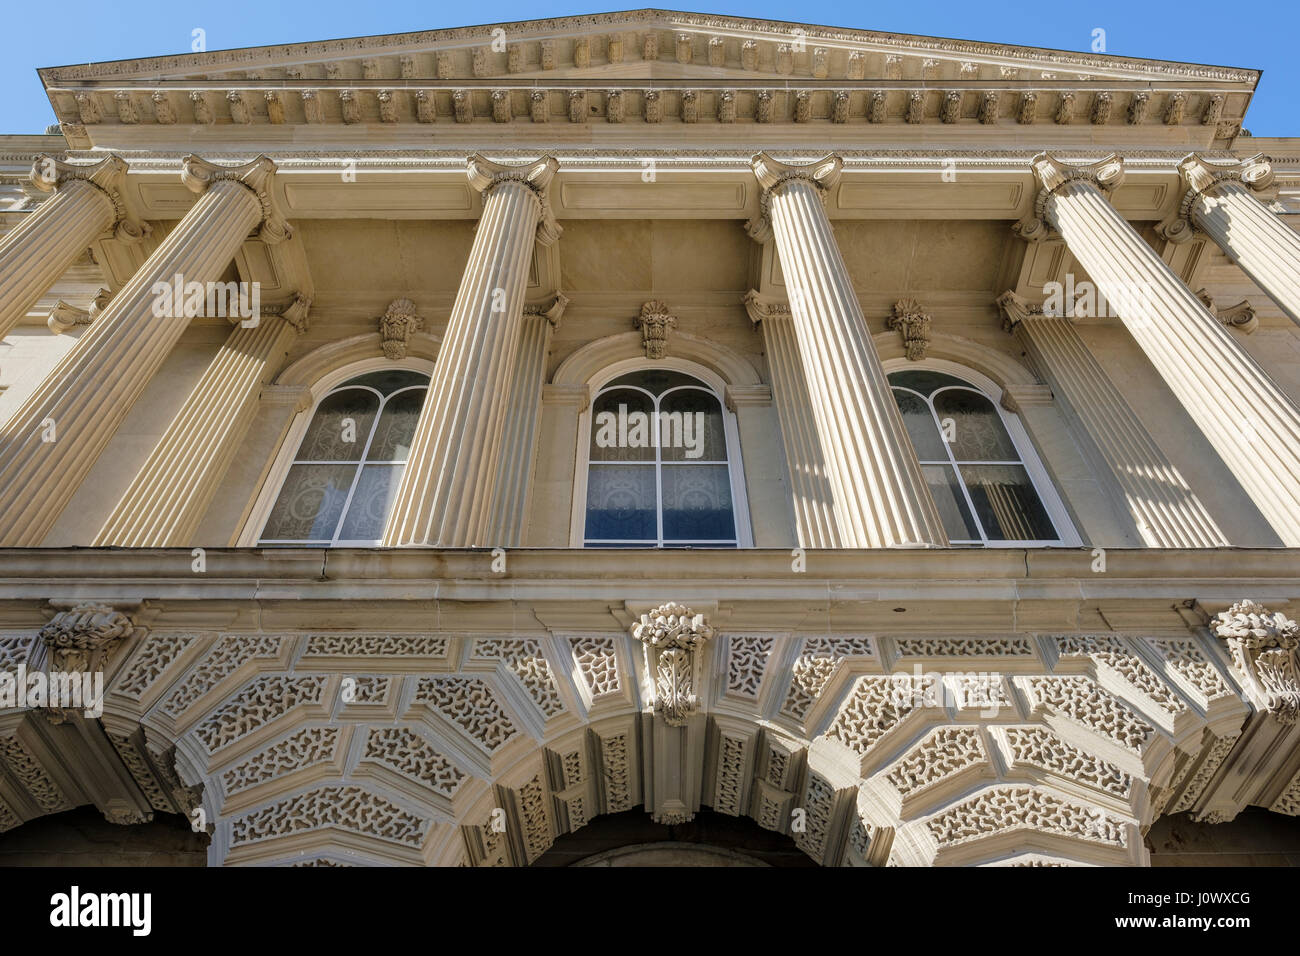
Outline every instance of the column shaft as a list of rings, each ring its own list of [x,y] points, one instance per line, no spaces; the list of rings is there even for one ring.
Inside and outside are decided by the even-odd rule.
[[[1241,182],[1227,181],[1215,186],[1212,193],[1199,195],[1191,205],[1192,222],[1210,237],[1293,321],[1300,324],[1300,236],[1265,206]]]
[[[769,190],[770,217],[783,273],[789,287],[794,326],[812,410],[840,520],[839,539],[843,547],[948,546],[946,536],[870,336],[845,265],[839,251],[816,184],[806,178],[784,178]]]
[[[509,412],[508,402],[520,346],[519,335],[529,265],[543,208],[539,192],[555,169],[551,159],[541,185],[529,185],[517,176],[492,178],[487,182],[483,213],[440,349],[431,384],[383,538],[386,546],[421,545],[449,547],[496,546],[489,536],[502,442]],[[476,171],[472,160],[470,174],[474,183]]]
[[[52,198],[45,201],[0,241],[0,337],[6,336],[95,239],[111,227],[116,219],[113,202],[105,191],[88,181],[74,179],[63,183]]]
[[[288,320],[277,316],[263,316],[254,328],[236,327],[218,352],[96,537],[95,546],[148,547],[186,546],[193,544],[192,538],[257,409],[260,389],[281,363],[297,330]]]
[[[1068,320],[1029,312],[1015,320],[1014,333],[1068,414],[1079,422],[1079,432],[1091,443],[1123,497],[1128,512],[1146,546],[1161,548],[1227,547],[1229,543],[1178,470],[1160,450],[1124,398]]]
[[[179,273],[186,283],[217,281],[243,241],[264,215],[255,191],[239,182],[223,180],[213,183],[78,342],[0,431],[0,544],[7,546],[37,546],[191,321],[179,307],[163,317],[155,316],[155,283],[171,283]]]
[[[1044,208],[1047,217],[1118,314],[1155,368],[1286,545],[1300,545],[1300,411],[1103,195],[1088,179],[1071,179],[1057,186],[1047,197]]]

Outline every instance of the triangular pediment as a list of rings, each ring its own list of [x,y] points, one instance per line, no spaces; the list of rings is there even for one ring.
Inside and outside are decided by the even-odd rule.
[[[438,118],[512,120],[559,116],[585,122],[588,117],[654,117],[657,113],[695,123],[695,114],[727,123],[738,109],[741,122],[834,121],[979,122],[1109,122],[1114,92],[1119,122],[1214,123],[1243,112],[1260,74],[1251,70],[741,18],[646,9],[642,10],[48,68],[39,71],[59,119],[69,127],[101,124],[275,124],[435,122]],[[664,105],[647,108],[640,95],[647,89],[666,93]],[[607,105],[604,97],[611,88],[630,94]]]

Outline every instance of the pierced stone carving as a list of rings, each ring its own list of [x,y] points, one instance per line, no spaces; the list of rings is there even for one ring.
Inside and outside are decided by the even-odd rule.
[[[278,675],[261,677],[251,682],[195,728],[194,734],[205,746],[209,753],[215,753],[233,744],[259,729],[285,716],[295,708],[314,705],[318,708],[323,708],[327,678],[323,675],[307,677],[292,677]]]
[[[1212,624],[1214,634],[1228,643],[1235,667],[1257,705],[1286,725],[1294,725],[1300,717],[1300,678],[1297,673],[1296,649],[1300,642],[1300,625],[1279,612],[1273,612],[1253,601],[1246,600],[1217,615]]]
[[[361,760],[384,766],[443,797],[451,798],[468,776],[435,750],[423,737],[411,730],[399,727],[371,728]]]
[[[898,638],[897,643],[900,656],[933,658],[938,657],[1033,657],[1033,651],[1029,640],[1023,637],[979,638],[916,637],[912,638]]]
[[[231,832],[232,846],[328,828],[336,828],[392,842],[411,848],[421,847],[429,821],[400,808],[383,798],[356,786],[328,786],[291,797],[235,820]]]
[[[501,707],[488,685],[479,678],[457,677],[430,677],[422,679],[417,686],[414,702],[426,704],[460,726],[475,744],[489,754],[493,753],[517,733],[516,727]]]
[[[524,839],[527,861],[531,864],[547,850],[553,841],[549,820],[545,808],[545,795],[539,776],[535,775],[520,788],[519,795],[521,826]]]
[[[503,638],[477,639],[473,651],[473,657],[486,660],[501,660],[522,684],[547,719],[552,718],[564,710],[564,705],[559,695],[553,673],[543,654],[539,642],[533,639]]]
[[[753,699],[757,698],[767,663],[775,642],[774,637],[762,635],[746,635],[730,634],[728,638],[728,693]]]
[[[902,796],[907,797],[924,791],[970,767],[986,763],[988,755],[977,727],[942,727],[930,732],[889,769],[886,778]]]
[[[1004,730],[1012,764],[1022,764],[1050,772],[1064,779],[1086,784],[1124,800],[1129,798],[1132,786],[1131,776],[1113,765],[1069,744],[1044,727],[1009,727]]]
[[[584,636],[571,639],[572,653],[593,701],[606,695],[618,693],[621,688],[614,638],[598,636]]]
[[[1177,715],[1187,710],[1187,704],[1168,684],[1144,663],[1122,638],[1111,635],[1093,635],[1069,634],[1056,636],[1056,642],[1062,657],[1078,656],[1087,657],[1114,671],[1166,713]]]
[[[1037,676],[1023,679],[1029,691],[1030,705],[1035,708],[1042,707],[1067,717],[1082,726],[1114,741],[1123,747],[1139,755],[1154,732],[1154,728],[1113,695],[1103,689],[1091,678],[1083,676]]]
[[[696,689],[699,685],[701,661],[696,649],[713,636],[713,630],[705,621],[703,614],[697,614],[687,607],[670,602],[641,615],[640,621],[631,627],[632,637],[645,644],[648,670],[655,675],[655,708],[670,726],[684,726],[697,709]]]
[[[781,711],[801,721],[825,688],[838,666],[849,657],[869,657],[874,655],[874,647],[869,637],[818,637],[808,639],[793,667],[790,687]]]
[[[115,692],[131,699],[139,700],[178,657],[192,646],[198,638],[197,633],[181,633],[159,634],[154,633],[140,643],[139,649],[123,674],[116,682]]]
[[[642,54],[645,61],[656,61],[659,57],[659,38],[658,33],[654,31],[650,31],[643,36]]]
[[[341,727],[306,727],[226,771],[222,776],[224,789],[227,795],[235,794],[301,769],[327,762],[333,758],[341,733]]]
[[[618,64],[623,62],[624,56],[624,40],[622,36],[615,34],[608,37],[606,50],[608,63],[613,64]]]
[[[1191,638],[1152,638],[1145,639],[1147,643],[1160,654],[1172,670],[1203,695],[1207,702],[1234,695],[1233,691],[1212,663]]]
[[[906,351],[906,358],[911,361],[923,360],[930,341],[931,318],[915,299],[903,299],[896,302],[893,312],[887,319],[887,329],[900,331]]]
[[[601,738],[601,759],[604,779],[606,808],[608,813],[616,813],[632,808],[632,800],[628,741],[625,735]]]
[[[858,678],[848,698],[841,706],[827,733],[828,737],[838,740],[860,756],[866,754],[882,738],[918,709],[938,706],[941,701],[938,682],[933,674],[918,675],[872,675]]]
[[[424,328],[424,320],[418,313],[414,304],[410,299],[400,298],[392,301],[384,314],[377,319],[381,338],[381,347],[386,358],[396,361],[405,358],[410,337]]]
[[[17,782],[46,814],[73,808],[72,804],[42,767],[40,763],[27,747],[15,737],[0,737],[0,761],[7,765]]]
[[[714,808],[717,812],[733,816],[739,816],[741,812],[741,798],[744,785],[743,774],[747,741],[743,737],[721,734],[718,760],[717,783],[714,799]]]
[[[1174,814],[1191,810],[1202,795],[1239,738],[1239,734],[1216,736],[1207,727],[1203,732],[1201,746],[1204,754],[1195,772],[1175,804],[1169,812]]]
[[[634,326],[641,331],[646,358],[653,360],[659,360],[665,357],[669,333],[676,327],[677,321],[665,304],[657,300],[652,300],[643,304],[640,314],[635,320]]]
[[[219,639],[203,659],[164,701],[160,708],[161,712],[172,718],[177,718],[247,662],[257,659],[272,659],[278,656],[282,640],[281,635],[263,635],[252,637],[240,635],[228,635]]]
[[[926,827],[942,849],[1016,829],[1034,830],[1122,848],[1127,847],[1127,827],[1101,810],[1068,802],[1035,788],[1024,786],[991,788],[938,814],[926,822]]]

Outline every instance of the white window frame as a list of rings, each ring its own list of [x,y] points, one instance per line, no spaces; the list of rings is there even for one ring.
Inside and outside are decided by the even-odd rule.
[[[381,356],[352,363],[328,373],[311,386],[312,400],[310,407],[298,413],[289,427],[238,538],[238,547],[263,547],[274,548],[295,547],[322,548],[356,546],[373,547],[372,541],[359,543],[339,542],[328,545],[299,542],[261,545],[261,534],[295,459],[302,440],[322,400],[332,391],[349,380],[376,371],[410,371],[432,376],[434,364],[429,360],[410,358],[398,363]]]
[[[985,375],[967,366],[941,359],[908,360],[904,358],[894,358],[883,363],[885,374],[913,370],[929,370],[949,375],[962,381],[991,401],[1010,437],[1034,489],[1058,534],[1058,538],[1050,540],[991,540],[955,545],[964,548],[1018,548],[1077,547],[1082,545],[1082,541],[1050,476],[1043,465],[1035,447],[1018,415],[1007,411],[1002,405],[1003,390]],[[964,480],[958,471],[957,476],[973,517],[979,521]]]
[[[602,389],[616,378],[637,371],[676,371],[694,378],[712,392],[720,405],[727,453],[727,464],[736,534],[736,549],[753,548],[752,530],[746,492],[738,429],[734,414],[727,406],[725,381],[705,367],[683,359],[670,357],[650,362],[643,358],[627,359],[608,366],[587,381],[591,397],[578,417],[577,432],[578,446],[575,458],[574,491],[571,517],[570,548],[586,549],[585,526],[593,406]],[[637,544],[627,544],[627,548],[673,550],[694,548],[714,550],[733,550],[730,546],[675,544],[670,546]],[[656,501],[657,521],[662,523],[662,501]]]

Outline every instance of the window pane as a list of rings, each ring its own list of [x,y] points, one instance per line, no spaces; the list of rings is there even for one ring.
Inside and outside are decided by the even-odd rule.
[[[385,524],[393,498],[396,492],[404,465],[364,465],[338,537],[342,541],[376,541],[382,538]]]
[[[355,461],[361,458],[378,408],[379,398],[372,392],[362,389],[345,388],[327,396],[319,405],[300,446],[297,456],[298,460],[320,461],[324,460]]]
[[[690,388],[669,393],[661,399],[658,420],[662,461],[727,461],[727,455],[721,405],[713,394],[696,388]]]
[[[655,396],[661,395],[667,389],[683,385],[699,385],[698,381],[692,377],[680,372],[664,369],[647,369],[628,373],[613,380],[605,386],[632,385],[645,389]]]
[[[678,540],[714,540],[735,538],[735,526],[727,465],[664,465],[662,469],[664,538]]]
[[[933,414],[925,401],[910,393],[895,389],[894,394],[900,409],[906,429],[920,461],[947,461],[948,457],[942,438],[935,423]]]
[[[309,465],[297,464],[292,466],[281,490],[262,535],[263,539],[330,540],[333,536],[356,470],[354,465]]]
[[[901,386],[915,391],[924,396],[929,397],[932,392],[941,387],[967,384],[959,379],[943,373],[922,369],[909,369],[904,371],[893,372],[888,375],[888,380],[891,385]]]
[[[653,403],[651,398],[643,393],[627,389],[615,389],[599,395],[593,406],[592,429],[590,455],[591,461],[655,461],[653,441]]]
[[[414,385],[426,385],[429,380],[429,376],[423,373],[408,370],[394,369],[388,369],[362,375],[348,381],[345,385],[364,385],[376,389],[386,396],[402,388]]]
[[[425,389],[402,392],[390,400],[383,409],[367,458],[374,461],[404,461],[408,458],[411,443],[426,395]]]
[[[597,465],[589,469],[585,538],[597,539],[657,541],[655,470],[653,465]]]
[[[935,410],[940,420],[951,418],[955,425],[949,432],[953,438],[951,445],[954,458],[959,461],[1019,461],[1019,456],[993,404],[987,397],[965,389],[940,391],[933,399]]]
[[[990,540],[1055,540],[1058,535],[1029,479],[1026,469],[1019,465],[962,466],[961,472],[981,521]]]
[[[923,465],[922,471],[938,509],[945,532],[951,541],[982,540],[951,465]]]

